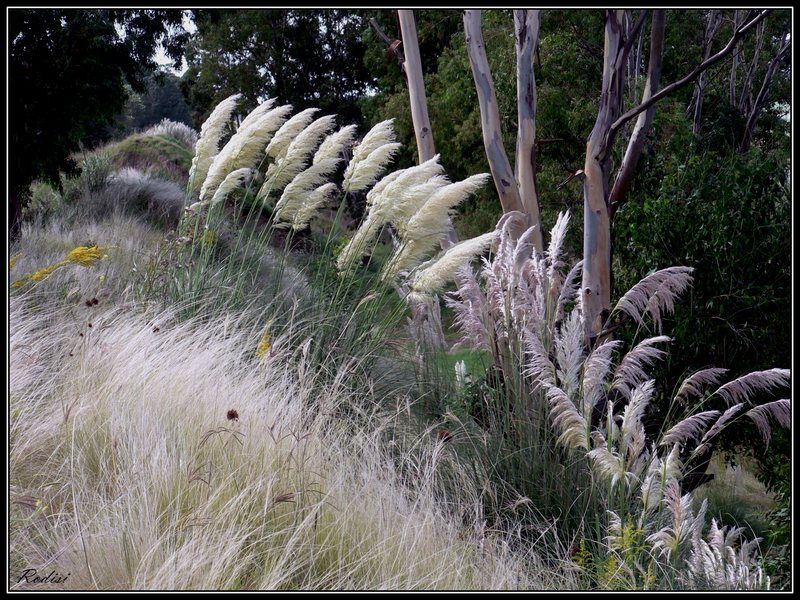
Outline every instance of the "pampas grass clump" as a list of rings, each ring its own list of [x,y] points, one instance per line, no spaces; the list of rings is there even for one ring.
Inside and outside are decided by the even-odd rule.
[[[762,572],[756,541],[739,543],[740,529],[719,528],[715,521],[705,537],[705,503],[694,513],[689,478],[719,434],[739,418],[750,418],[768,443],[772,423],[782,426],[790,425],[790,400],[757,403],[760,394],[788,387],[791,372],[782,368],[746,374],[711,391],[725,371],[707,369],[690,376],[680,385],[667,413],[669,421],[657,432],[647,431],[644,424],[656,387],[647,370],[667,353],[659,347],[672,340],[661,334],[641,340],[617,361],[613,360],[622,343],[614,340],[586,340],[580,295],[571,281],[577,278],[575,267],[565,278],[560,273],[560,252],[569,215],[559,216],[547,251],[539,256],[530,242],[532,227],[516,240],[510,233],[511,213],[498,223],[498,249],[492,261],[484,260],[482,289],[468,270],[463,270],[457,298],[449,301],[464,334],[462,344],[486,348],[505,379],[505,394],[521,393],[530,415],[541,415],[526,425],[514,423],[514,437],[524,428],[552,427],[556,442],[565,452],[561,460],[584,462],[589,473],[579,485],[599,492],[608,533],[598,561],[601,585],[630,588],[674,587],[736,589],[769,588],[769,578]],[[690,269],[675,267],[651,273],[618,300],[610,316],[625,315],[642,329],[650,323],[660,332],[663,316],[673,311],[675,298],[691,283]],[[729,408],[723,411],[711,408],[715,401]],[[563,486],[564,493],[573,498],[577,491]],[[521,369],[528,380],[520,382],[516,377]],[[691,397],[699,398],[695,406],[687,404]],[[520,364],[514,363],[514,357],[524,357]]]
[[[174,138],[186,148],[193,151],[198,140],[198,133],[193,129],[184,123],[173,121],[167,118],[165,118],[157,124],[150,127],[142,132],[142,135],[147,136],[165,135]]]

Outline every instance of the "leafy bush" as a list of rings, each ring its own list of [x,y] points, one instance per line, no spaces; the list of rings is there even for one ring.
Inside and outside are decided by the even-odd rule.
[[[48,183],[39,181],[35,181],[31,184],[30,191],[30,199],[27,205],[23,210],[23,219],[28,220],[46,217],[59,208],[63,202],[61,195],[53,186]]]

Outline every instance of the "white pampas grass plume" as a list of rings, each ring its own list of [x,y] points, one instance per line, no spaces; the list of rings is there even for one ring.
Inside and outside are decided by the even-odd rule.
[[[355,125],[350,125],[340,129],[335,133],[327,137],[318,148],[311,163],[315,164],[325,159],[336,159],[343,160],[343,154],[354,142],[356,127]]]
[[[654,380],[648,380],[635,388],[631,394],[631,398],[624,410],[621,431],[624,444],[628,447],[629,455],[633,461],[645,448],[645,433],[642,420],[653,394],[655,382]]]
[[[578,292],[581,284],[581,279],[583,264],[583,260],[580,260],[573,266],[564,280],[560,290],[557,305],[555,320],[558,321],[562,319],[565,311],[566,305],[577,297],[579,303],[581,296]]]
[[[765,575],[758,561],[758,538],[749,542],[740,541],[741,528],[732,528],[729,532],[727,527],[719,528],[715,519],[712,519],[707,541],[697,535],[693,542],[692,550],[686,562],[689,568],[687,573],[682,578],[687,586],[693,589],[735,590],[770,589],[770,578]]]
[[[425,236],[433,233],[430,229],[416,231],[411,229],[408,224],[410,219],[430,200],[435,193],[450,183],[445,175],[434,175],[424,182],[412,185],[400,191],[397,197],[387,198],[393,201],[392,224],[402,239],[406,240]],[[421,220],[420,225],[432,225]]]
[[[454,348],[482,348],[489,349],[489,330],[487,326],[488,317],[485,297],[471,267],[467,266],[460,269],[456,278],[458,285],[456,293],[458,299],[450,298],[445,299],[445,304],[454,311],[455,317],[454,322],[463,335]]]
[[[578,411],[573,403],[563,390],[546,382],[542,381],[551,409],[551,415],[553,419],[553,424],[561,433],[557,441],[571,448],[578,448],[589,451],[589,443],[587,422]]]
[[[265,154],[274,159],[281,158],[285,153],[291,143],[297,136],[302,131],[310,124],[315,113],[320,110],[316,108],[309,108],[298,113],[284,123],[271,140],[266,149]]]
[[[327,159],[311,166],[296,176],[285,188],[274,209],[274,216],[276,224],[282,221],[287,223],[292,221],[297,211],[301,208],[311,191],[324,184],[337,165],[337,159]]]
[[[242,121],[239,125],[237,132],[245,129],[249,127],[266,113],[271,110],[277,100],[269,98],[263,102],[249,113]]]
[[[655,347],[654,344],[668,342],[672,340],[667,336],[655,336],[642,341],[627,353],[620,363],[615,372],[612,387],[621,391],[625,397],[630,397],[630,392],[633,387],[646,380],[648,376],[644,368],[651,365],[656,361],[664,357],[666,352]]]
[[[752,372],[727,383],[716,390],[714,394],[721,396],[728,405],[747,401],[755,394],[760,391],[768,391],[789,385],[790,370],[786,369],[773,368],[768,370]]]
[[[791,405],[789,399],[782,399],[754,407],[746,413],[745,413],[755,424],[765,443],[768,444],[771,438],[771,426],[770,428],[768,417],[772,417],[781,426],[787,428],[791,426]]]
[[[257,118],[252,118],[252,113],[242,122],[237,131],[214,159],[200,191],[200,199],[205,200],[215,192],[226,175],[234,170],[242,168],[254,168],[258,167],[265,146],[285,121],[291,110],[291,105],[284,105],[260,114]],[[259,111],[265,105],[261,104],[254,112]]]
[[[644,325],[644,315],[650,314],[658,332],[661,328],[661,319],[663,315],[671,314],[674,310],[674,299],[688,288],[692,280],[693,268],[677,266],[659,270],[645,277],[628,291],[620,299],[612,312],[619,311],[626,313],[640,325]]]
[[[395,136],[393,126],[394,119],[389,119],[378,123],[369,130],[355,149],[353,155],[353,160],[363,160],[370,154],[383,145],[391,143],[395,141]]]
[[[667,484],[665,498],[667,507],[672,516],[672,522],[646,538],[660,554],[668,559],[672,556],[679,553],[681,546],[690,539],[695,532],[702,529],[703,521],[693,515],[691,494],[681,495],[679,482],[672,480]],[[705,518],[706,500],[705,499],[697,516]]]
[[[426,193],[431,193],[448,183],[444,175],[444,168],[439,162],[439,154],[421,164],[397,172],[396,176],[391,175],[384,178],[367,197],[367,204],[369,208],[369,214],[379,218],[382,224],[410,218],[414,211],[408,208],[412,206],[418,208],[426,198]],[[420,189],[416,186],[427,185],[427,187]],[[380,188],[379,192],[375,191]]]
[[[412,277],[411,291],[407,297],[412,301],[422,301],[427,297],[440,291],[455,275],[458,270],[491,247],[497,236],[496,231],[463,241],[450,247],[437,259],[426,263],[419,268]]]
[[[697,397],[701,395],[704,387],[708,385],[714,385],[718,383],[723,375],[729,371],[723,368],[708,368],[695,372],[684,380],[675,396],[675,401],[684,404],[690,397]]]
[[[549,358],[548,353],[539,337],[534,332],[527,328],[523,328],[522,332],[525,345],[525,349],[527,360],[526,367],[522,374],[530,377],[535,381],[544,385],[556,386],[556,370]]]
[[[569,210],[558,214],[556,222],[551,231],[549,244],[546,253],[546,257],[549,265],[547,270],[548,278],[552,283],[556,270],[562,266],[560,258],[562,248],[570,218]]]
[[[388,143],[379,147],[362,160],[352,159],[345,171],[344,175],[343,188],[346,192],[355,192],[363,190],[373,184],[384,171],[388,164],[402,145],[399,143]]]
[[[421,236],[414,239],[410,239],[402,242],[396,251],[387,262],[382,272],[381,277],[383,281],[390,282],[403,272],[407,272],[421,264],[436,248],[440,241],[441,237],[437,235],[431,235],[423,237]]]
[[[252,173],[252,170],[248,168],[240,168],[228,174],[220,185],[210,201],[212,206],[222,202],[232,190],[248,179]]]
[[[296,138],[291,141],[284,155],[271,165],[266,174],[267,180],[264,185],[273,190],[280,190],[290,182],[305,169],[313,152],[317,147],[320,141],[332,127],[335,119],[333,116],[323,116],[310,124],[298,134]],[[325,162],[337,160],[329,158]]]
[[[452,209],[485,184],[489,176],[481,173],[455,183],[449,183],[443,175],[435,175],[422,184],[413,186],[403,194],[397,205],[392,222],[403,242],[384,270],[384,279],[393,279],[398,273],[410,270],[423,262],[441,245],[441,241],[451,227],[450,214]]]
[[[708,449],[710,442],[714,436],[718,434],[733,417],[740,412],[744,405],[744,403],[740,403],[728,408],[717,420],[714,424],[703,436],[693,454],[697,455]]]
[[[569,396],[575,396],[578,391],[580,380],[580,374],[584,361],[584,325],[582,314],[578,311],[572,311],[556,336],[555,343],[555,350],[558,367],[558,375],[561,386]]]
[[[534,257],[535,246],[533,241],[537,231],[537,226],[533,226],[526,229],[516,242],[513,254],[514,269],[516,273],[522,269],[525,262]]]
[[[395,140],[393,128],[393,118],[378,123],[368,132],[354,150],[352,159],[345,170],[344,176],[343,189],[347,192],[363,190],[375,182],[400,146]]]
[[[593,350],[585,361],[583,368],[582,388],[583,402],[583,415],[589,416],[600,398],[603,391],[603,385],[612,363],[612,353],[623,344],[618,340],[607,340]]]
[[[371,206],[377,198],[381,195],[388,185],[392,183],[409,170],[407,169],[400,169],[390,173],[381,179],[366,195],[366,205]]]
[[[407,235],[415,237],[442,236],[447,232],[450,226],[450,214],[452,210],[486,184],[490,176],[486,174],[477,174],[461,181],[445,185],[434,192],[411,217],[406,224]],[[402,233],[402,229],[397,229]]]
[[[404,209],[404,195],[411,189],[418,185],[423,184],[433,179],[437,181],[436,186],[444,185],[442,178],[443,168],[438,162],[439,154],[431,159],[419,165],[392,174],[384,179],[379,185],[381,190],[379,194],[372,197],[371,203],[369,193],[367,198],[368,210],[364,220],[359,228],[337,258],[337,265],[340,271],[349,271],[358,259],[367,252],[371,243],[383,226],[399,217]]]
[[[626,473],[624,462],[622,458],[608,449],[605,438],[600,431],[593,431],[592,437],[597,447],[588,452],[586,456],[593,461],[593,465],[600,475],[609,479],[611,484],[612,490],[619,481],[626,481],[634,474]]]
[[[319,209],[319,208],[325,204],[338,189],[335,183],[330,182],[321,186],[310,192],[302,204],[293,217],[292,226],[294,230],[300,230],[304,228]]]
[[[225,127],[228,123],[239,99],[242,94],[234,94],[221,102],[215,107],[211,114],[201,127],[200,136],[195,146],[195,153],[189,173],[189,182],[188,187],[191,195],[199,190],[206,177],[213,160],[219,151],[219,143],[223,135]]]
[[[680,421],[666,432],[660,442],[660,445],[683,444],[688,440],[699,439],[706,430],[706,426],[713,420],[720,416],[720,412],[716,410],[710,410],[694,414]]]
[[[367,218],[356,231],[350,240],[341,251],[337,257],[337,268],[342,274],[352,270],[357,260],[367,252],[370,242],[382,226],[375,221]]]
[[[661,474],[662,462],[658,456],[653,456],[649,464],[646,476],[645,476],[640,489],[639,496],[644,510],[649,511],[657,507],[661,499]]]

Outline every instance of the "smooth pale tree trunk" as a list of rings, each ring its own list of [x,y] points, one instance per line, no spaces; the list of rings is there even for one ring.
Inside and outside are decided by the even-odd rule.
[[[427,161],[435,155],[435,148],[428,113],[416,27],[413,11],[409,10],[398,10],[398,14],[402,39],[405,52],[405,67],[409,92],[411,111],[420,163]]]
[[[601,333],[610,308],[611,276],[610,216],[608,183],[609,179],[609,162],[616,134],[625,123],[651,108],[659,100],[694,81],[703,72],[733,52],[739,41],[769,15],[770,10],[763,10],[748,22],[739,25],[724,48],[698,65],[686,76],[665,86],[622,115],[622,95],[624,91],[625,63],[631,42],[624,40],[624,11],[607,9],[605,21],[604,65],[601,94],[597,119],[588,140],[584,170],[584,257],[581,295],[586,323],[587,341],[594,339]]]
[[[635,124],[623,159],[610,194],[610,215],[612,219],[619,206],[623,203],[636,171],[655,112],[655,104],[645,111],[640,113]],[[665,16],[665,10],[654,10],[652,14],[650,49],[647,78],[641,101],[647,101],[659,88],[664,48]]]
[[[536,183],[536,86],[533,66],[535,50],[538,44],[539,30],[539,10],[514,10],[516,53],[518,126],[515,168],[521,202],[525,212],[529,215],[530,223],[537,227],[532,241],[537,252],[543,252],[543,240]]]
[[[502,140],[498,105],[481,31],[481,10],[466,10],[463,17],[467,49],[478,96],[484,145],[491,172],[500,201],[504,213],[515,211],[525,213],[514,174],[509,163]],[[515,233],[519,235],[524,229],[524,223]]]
[[[418,39],[414,15],[412,10],[398,10],[398,14],[405,55],[404,66],[407,78],[412,119],[420,164],[434,157],[436,153],[432,130],[428,112]],[[441,248],[445,249],[458,241],[454,228],[450,227]]]
[[[404,67],[408,84],[410,105],[418,152],[419,163],[422,163],[434,157],[436,153],[428,112],[418,39],[413,11],[409,10],[398,10],[398,14],[404,50]],[[446,343],[442,327],[439,300],[435,299],[412,306],[412,328],[425,344],[436,349],[446,349]],[[451,226],[441,244],[443,250],[457,242],[455,231]]]
[[[611,127],[621,113],[624,89],[626,55],[624,35],[624,10],[607,10],[605,21],[604,61],[600,104],[596,121],[587,143],[584,170],[584,257],[581,294],[588,340],[600,332],[610,309],[611,285],[611,248],[609,204],[609,155],[607,143]]]

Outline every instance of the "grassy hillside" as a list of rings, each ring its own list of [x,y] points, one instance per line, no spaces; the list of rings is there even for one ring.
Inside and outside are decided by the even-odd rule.
[[[10,587],[35,589],[16,575],[31,569],[68,575],[58,589],[744,589],[770,586],[753,534],[767,534],[764,520],[774,504],[744,475],[716,464],[717,479],[694,490],[690,478],[726,421],[748,414],[762,434],[787,420],[788,400],[744,407],[752,391],[785,387],[790,373],[776,369],[725,384],[709,396],[702,389],[721,382],[717,371],[686,380],[668,407],[657,406],[649,367],[667,354],[658,346],[670,340],[654,335],[627,349],[612,340],[585,352],[581,306],[559,252],[570,217],[560,214],[545,257],[509,233],[514,215],[502,219],[496,231],[464,242],[431,260],[452,207],[487,180],[480,176],[451,184],[436,161],[380,178],[395,148],[390,122],[376,125],[379,154],[366,172],[348,166],[340,189],[358,188],[368,213],[354,233],[340,217],[347,193],[332,210],[327,194],[344,154],[327,140],[353,138],[348,129],[322,140],[328,123],[281,114],[273,120],[262,106],[251,117],[212,160],[193,160],[192,132],[158,129],[121,140],[82,156],[79,176],[63,178],[59,191],[39,182],[34,203],[10,251]],[[684,268],[657,272],[631,290],[626,309],[659,318],[692,279]],[[705,410],[720,389],[741,403],[727,410]],[[430,300],[455,280],[457,288],[441,315]],[[478,277],[461,268],[493,248]],[[447,347],[434,346],[438,317],[447,332]],[[290,133],[270,138],[252,123]],[[218,108],[218,134],[230,115]]]

